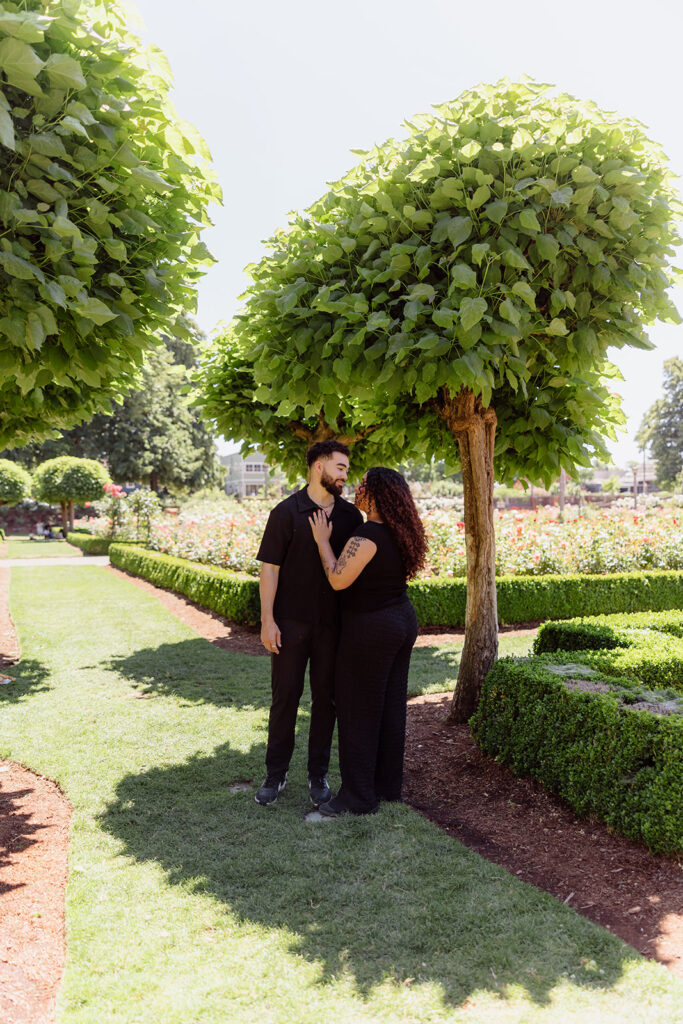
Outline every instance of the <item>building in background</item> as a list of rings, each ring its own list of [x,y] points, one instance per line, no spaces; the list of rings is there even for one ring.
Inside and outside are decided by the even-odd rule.
[[[263,453],[256,449],[244,457],[238,452],[226,455],[220,457],[220,461],[226,468],[225,490],[227,494],[233,494],[241,498],[251,496],[272,494],[274,487],[281,494],[285,481],[281,473],[277,471],[271,475]]]

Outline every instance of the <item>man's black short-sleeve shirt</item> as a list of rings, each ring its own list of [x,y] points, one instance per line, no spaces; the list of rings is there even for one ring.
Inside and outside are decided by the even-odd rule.
[[[308,622],[335,622],[337,615],[337,596],[327,580],[309,522],[309,516],[319,508],[310,498],[305,487],[278,504],[270,513],[258,553],[257,560],[280,566],[278,582],[274,605],[274,616]],[[338,496],[329,517],[333,526],[330,542],[334,555],[338,558],[346,542],[363,520],[360,512],[351,503]]]

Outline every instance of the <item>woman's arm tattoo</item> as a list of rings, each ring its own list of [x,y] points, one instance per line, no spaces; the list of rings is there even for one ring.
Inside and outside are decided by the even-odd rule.
[[[347,548],[342,554],[336,564],[336,566],[333,571],[337,574],[341,574],[350,559],[356,555],[360,546],[360,538],[356,537],[352,537],[348,544]]]

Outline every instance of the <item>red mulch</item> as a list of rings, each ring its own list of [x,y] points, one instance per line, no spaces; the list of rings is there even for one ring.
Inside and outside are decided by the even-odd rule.
[[[71,810],[67,801],[54,783],[15,764],[0,762],[0,1019],[6,1024],[43,1024],[54,1019],[56,998],[65,963],[64,899],[67,876],[67,858]]]
[[[651,855],[644,847],[609,832],[600,822],[578,818],[562,801],[546,793],[538,783],[517,777],[478,750],[465,726],[451,726],[446,720],[451,695],[439,693],[409,700],[404,791],[407,802],[466,846],[554,896],[622,938],[646,956],[657,960],[683,977],[683,874],[674,859]],[[55,999],[64,964],[64,895],[70,808],[55,785],[12,763],[0,763],[0,1019],[8,1024],[42,1024],[53,1019]],[[257,630],[242,627],[140,579],[110,567],[110,571],[153,594],[181,620],[222,649],[265,656]],[[0,569],[0,666],[16,662],[20,647],[7,608],[9,569]],[[424,630],[416,643],[424,647],[462,639],[463,631]],[[532,624],[527,625],[517,633],[533,633]]]

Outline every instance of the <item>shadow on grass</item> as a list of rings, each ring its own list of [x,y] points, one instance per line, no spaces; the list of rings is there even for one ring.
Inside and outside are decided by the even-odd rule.
[[[572,975],[575,984],[595,991],[611,987],[621,975],[625,962],[637,956],[607,932],[593,925],[548,896],[477,856],[402,805],[384,805],[377,815],[315,823],[303,821],[307,806],[302,736],[298,737],[296,762],[276,808],[258,808],[254,802],[254,765],[262,762],[262,745],[244,754],[223,743],[211,756],[196,756],[185,763],[124,777],[101,820],[103,827],[123,843],[125,853],[139,861],[160,863],[171,883],[218,898],[240,921],[288,931],[291,953],[320,966],[319,986],[350,977],[360,997],[368,997],[379,984],[404,992],[409,985],[436,984],[445,1005],[460,1005],[472,992],[484,990],[504,996],[509,986],[521,986],[538,1005],[550,1003],[553,986]],[[250,788],[232,793],[231,785],[251,779]]]
[[[117,673],[145,694],[170,695],[179,696],[194,703],[212,703],[218,706],[230,706],[269,707],[271,698],[269,660],[224,651],[214,646],[201,637],[140,649],[129,655],[113,657],[97,666]]]
[[[46,682],[50,674],[42,662],[32,659],[23,659],[19,662],[5,667],[0,666],[0,677],[10,678],[10,682],[0,685],[0,707],[4,704],[15,703],[25,699],[34,694],[51,688]]]
[[[448,647],[430,646],[415,647],[412,652],[408,688],[408,696],[414,696],[431,691],[445,691],[454,689],[456,683],[462,647],[461,645]]]

